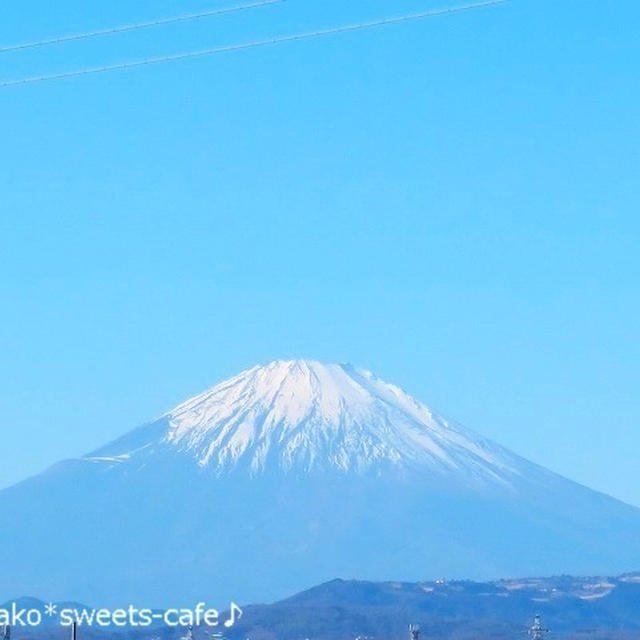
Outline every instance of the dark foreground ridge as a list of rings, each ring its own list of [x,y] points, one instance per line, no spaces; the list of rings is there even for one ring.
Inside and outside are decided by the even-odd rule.
[[[245,605],[242,619],[231,629],[195,628],[192,633],[183,628],[111,629],[80,628],[78,640],[91,640],[95,638],[175,640],[186,636],[198,640],[209,640],[214,637],[230,640],[342,640],[406,640],[408,624],[419,624],[423,638],[466,640],[483,638],[524,640],[534,615],[541,614],[554,639],[573,640],[640,640],[640,572],[612,578],[560,576],[556,577],[516,579],[486,582],[436,580],[429,582],[372,582],[336,579],[272,604]],[[14,629],[12,639],[67,640],[68,630],[50,624],[40,629]],[[212,636],[211,631],[220,631],[219,636]],[[30,606],[39,601],[28,599]]]
[[[473,638],[524,639],[530,622],[536,613],[542,614],[546,625],[553,631],[553,638],[640,639],[640,573],[610,578],[579,578],[568,576],[499,581],[486,583],[442,580],[416,583],[334,580],[274,604],[246,607],[243,619],[229,636],[237,639],[249,637],[253,640],[299,640],[306,637],[315,640],[353,639],[359,636],[389,640],[405,640],[409,623],[419,623],[425,638],[469,639]]]

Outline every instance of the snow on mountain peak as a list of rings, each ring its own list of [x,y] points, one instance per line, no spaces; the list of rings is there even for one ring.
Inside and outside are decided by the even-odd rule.
[[[304,471],[331,469],[346,471],[380,470],[384,467],[400,469],[426,468],[441,475],[464,473],[477,479],[503,482],[517,471],[519,459],[501,448],[438,416],[398,388],[379,379],[370,372],[345,364],[327,364],[306,360],[276,361],[249,369],[178,406],[164,416],[169,426],[163,441],[195,457],[199,465],[221,472],[242,466],[254,474],[272,468]]]

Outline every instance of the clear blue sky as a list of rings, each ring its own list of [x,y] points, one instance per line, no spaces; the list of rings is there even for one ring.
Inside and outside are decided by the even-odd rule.
[[[640,191],[640,2],[516,0],[496,8],[371,31],[83,79],[0,91],[0,240],[1,244],[0,395],[2,458],[0,486],[10,484],[61,458],[82,454],[247,366],[278,357],[312,357],[327,361],[349,361],[371,369],[464,424],[565,475],[639,505],[640,396]],[[429,0],[289,0],[283,5],[243,14],[43,50],[0,55],[0,77],[6,79],[187,50],[446,5]],[[5,44],[222,6],[221,0],[117,0],[99,5],[75,0],[16,2],[4,2],[0,41]]]

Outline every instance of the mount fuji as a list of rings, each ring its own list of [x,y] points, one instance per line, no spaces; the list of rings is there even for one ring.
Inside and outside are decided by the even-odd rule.
[[[356,367],[299,360],[274,362],[244,371],[81,459],[67,460],[0,493],[0,568],[0,599],[27,592],[53,599],[75,599],[102,605],[178,606],[203,600],[216,603],[272,600],[335,577],[415,581],[437,576],[492,579],[504,576],[562,573],[617,574],[640,567],[640,510],[563,478],[442,417],[397,388]]]

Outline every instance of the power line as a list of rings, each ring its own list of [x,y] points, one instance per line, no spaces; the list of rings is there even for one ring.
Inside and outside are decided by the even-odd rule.
[[[326,29],[237,44],[228,45],[202,50],[110,65],[60,73],[32,77],[0,83],[0,88],[43,82],[96,74],[194,58],[203,57],[217,54],[261,47],[283,43],[315,38],[359,30],[406,22],[493,6],[507,2],[509,0],[487,0],[480,2],[439,9],[396,17],[382,19]]]
[[[257,8],[282,2],[284,0],[261,0],[256,2],[177,16],[146,22],[136,23],[98,30],[47,39],[0,47],[0,53],[4,53],[65,43],[69,42],[89,39],[97,37],[151,28],[176,23],[196,20],[219,15]]]

